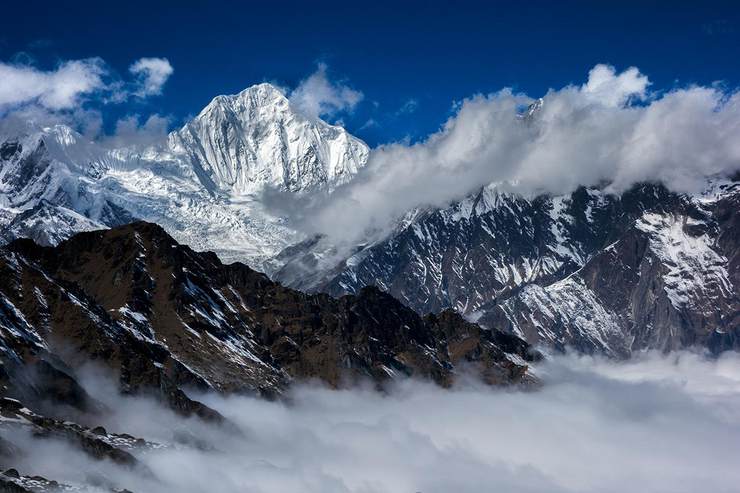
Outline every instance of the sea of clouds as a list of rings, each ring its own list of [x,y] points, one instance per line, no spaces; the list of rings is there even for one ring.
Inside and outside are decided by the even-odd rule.
[[[95,461],[59,442],[18,437],[28,453],[16,466],[24,474],[39,474],[72,484],[96,481],[102,485],[124,487],[137,492],[290,492],[353,493],[546,492],[735,492],[740,481],[740,414],[740,353],[727,353],[715,360],[690,351],[665,355],[649,352],[624,363],[583,356],[558,356],[535,368],[544,385],[533,391],[493,388],[468,380],[449,390],[414,380],[401,381],[385,394],[366,388],[335,390],[310,385],[296,387],[286,400],[273,402],[254,398],[205,395],[199,397],[238,426],[239,432],[182,419],[146,399],[120,398],[111,386],[95,384],[97,393],[116,412],[103,423],[110,432],[126,432],[170,446],[162,449],[135,454],[152,472],[151,476],[102,461]]]

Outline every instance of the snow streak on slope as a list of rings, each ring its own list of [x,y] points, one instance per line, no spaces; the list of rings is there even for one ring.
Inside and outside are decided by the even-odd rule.
[[[698,226],[701,222],[687,216],[661,215],[647,212],[636,224],[637,229],[649,233],[651,248],[658,256],[667,269],[663,276],[666,292],[672,303],[677,308],[691,304],[694,299],[707,296],[703,287],[715,284],[726,294],[731,294],[732,288],[726,266],[728,260],[714,249],[714,240],[706,233],[694,237],[686,233],[684,226]]]
[[[677,205],[645,211],[613,243],[598,251],[578,270],[563,280],[544,285],[528,285],[509,298],[489,307],[481,319],[492,326],[505,327],[532,342],[537,341],[562,347],[573,346],[586,352],[599,351],[614,355],[626,355],[645,348],[668,350],[694,345],[704,345],[716,351],[736,347],[740,321],[736,318],[740,304],[737,293],[737,218],[740,184],[720,180],[713,182],[705,193],[682,198]]]
[[[546,287],[533,284],[525,286],[515,299],[518,303],[506,302],[501,307],[508,320],[512,323],[513,332],[525,339],[536,339],[560,347],[570,346],[580,343],[579,349],[589,351],[602,351],[610,355],[624,354],[629,351],[629,345],[625,346],[621,329],[616,315],[601,305],[598,299],[579,278],[572,276]],[[517,323],[518,317],[525,317],[530,323],[529,330]]]

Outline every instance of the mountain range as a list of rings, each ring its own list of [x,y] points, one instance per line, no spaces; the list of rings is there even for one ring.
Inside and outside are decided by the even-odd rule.
[[[30,126],[0,139],[0,237],[5,242],[28,236],[42,245],[55,245],[77,232],[120,226],[139,219],[159,224],[177,240],[199,251],[214,251],[223,262],[241,261],[294,289],[337,296],[360,293],[366,285],[379,287],[422,315],[452,309],[490,329],[501,329],[535,344],[624,357],[645,349],[667,350],[698,345],[716,352],[739,346],[740,320],[738,234],[739,177],[708,178],[705,190],[690,194],[673,192],[658,183],[644,183],[614,194],[607,187],[583,188],[562,196],[516,194],[492,183],[443,208],[410,210],[387,237],[360,244],[344,255],[324,236],[307,237],[262,201],[264,192],[274,190],[299,196],[318,192],[328,194],[352,180],[369,159],[369,148],[342,128],[300,114],[278,88],[262,83],[233,96],[218,96],[187,124],[151,146],[114,148],[90,141],[66,126],[39,128]],[[535,101],[520,117],[524,121],[537,118],[544,101]]]
[[[83,454],[156,477],[137,460],[138,452],[165,446],[98,426],[108,411],[85,376],[93,372],[125,395],[149,397],[183,417],[196,416],[227,433],[240,433],[226,418],[197,399],[199,391],[283,399],[292,383],[316,380],[335,388],[367,381],[382,391],[389,382],[408,376],[446,386],[471,373],[491,385],[534,387],[541,383],[532,365],[550,351],[570,349],[624,359],[639,351],[700,347],[715,353],[740,348],[740,177],[712,177],[700,193],[675,193],[659,183],[643,183],[616,194],[603,187],[582,188],[561,196],[515,193],[493,182],[442,208],[418,208],[407,212],[386,237],[356,243],[349,251],[323,235],[308,235],[267,204],[265,197],[274,191],[299,197],[328,196],[357,177],[370,158],[370,148],[341,127],[301,114],[278,88],[263,83],[231,96],[218,96],[185,126],[149,145],[116,146],[91,140],[64,125],[40,127],[30,123],[0,136],[0,429],[60,440]],[[0,491],[67,491],[74,487],[9,469],[0,476]],[[4,434],[0,439],[0,465],[9,466],[27,450]],[[544,103],[539,99],[520,115],[523,122],[536,118]],[[191,436],[173,438],[175,447],[201,446]],[[90,484],[121,492],[116,486],[93,477]]]
[[[451,308],[488,327],[505,330],[531,342],[560,349],[571,347],[581,352],[599,353],[622,358],[638,351],[653,349],[664,351],[695,346],[705,347],[715,352],[740,347],[740,247],[740,184],[737,180],[719,179],[710,181],[701,194],[676,194],[659,184],[640,184],[619,195],[607,194],[603,190],[581,188],[569,195],[528,197],[504,193],[492,185],[444,209],[413,211],[386,240],[363,246],[342,261],[325,263],[333,246],[315,237],[279,254],[282,266],[272,277],[290,286],[342,295],[374,284],[421,313]]]

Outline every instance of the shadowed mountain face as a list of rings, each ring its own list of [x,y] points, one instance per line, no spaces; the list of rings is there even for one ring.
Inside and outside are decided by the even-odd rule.
[[[28,239],[15,240],[0,251],[0,430],[25,430],[35,436],[63,440],[95,459],[106,459],[133,469],[141,467],[128,451],[157,446],[124,434],[111,434],[95,426],[97,417],[108,412],[80,376],[86,369],[115,377],[120,393],[152,396],[180,415],[198,417],[228,430],[231,425],[215,411],[187,396],[186,389],[279,397],[292,382],[316,378],[333,388],[365,379],[379,386],[391,379],[411,376],[449,386],[460,373],[477,372],[486,383],[501,385],[536,383],[526,364],[541,357],[518,337],[480,328],[450,310],[423,318],[378,288],[365,288],[356,295],[334,298],[324,294],[310,295],[286,288],[242,264],[223,265],[214,253],[197,253],[173,240],[159,225],[139,222],[112,229],[80,233],[54,247],[43,247]],[[0,483],[0,490],[38,483],[40,490],[52,490],[55,484],[43,478],[23,477],[11,469]],[[0,466],[13,467],[14,443],[0,437]]]
[[[670,350],[696,345],[719,351],[740,346],[740,269],[739,258],[740,185],[736,179],[713,181],[703,193],[685,195],[671,192],[659,185],[645,183],[617,196],[584,187],[567,196],[530,198],[502,193],[491,186],[449,208],[416,212],[387,239],[360,248],[350,257],[330,265],[322,265],[322,259],[337,257],[320,237],[285,250],[277,259],[282,266],[273,276],[277,280],[300,289],[326,292],[336,296],[356,292],[366,285],[376,285],[421,313],[451,308],[483,323],[522,337],[530,342],[622,357],[644,349]]]
[[[411,375],[447,385],[453,381],[459,364],[476,366],[486,380],[497,385],[530,381],[523,361],[532,359],[527,344],[513,336],[482,329],[450,311],[424,318],[374,287],[361,290],[358,294],[337,299],[324,294],[310,295],[286,288],[241,264],[223,265],[213,253],[197,253],[175,242],[160,226],[141,222],[109,230],[81,233],[55,247],[41,247],[29,240],[17,240],[0,250],[0,326],[2,333],[4,393],[24,401],[39,402],[56,392],[73,407],[86,406],[87,399],[73,378],[75,369],[91,361],[110,369],[119,379],[122,390],[129,392],[153,392],[185,413],[209,413],[179,390],[184,386],[221,391],[278,395],[294,379],[317,378],[334,387],[361,377],[380,382],[395,375]],[[53,376],[28,383],[39,373]],[[53,382],[65,380],[63,392]]]

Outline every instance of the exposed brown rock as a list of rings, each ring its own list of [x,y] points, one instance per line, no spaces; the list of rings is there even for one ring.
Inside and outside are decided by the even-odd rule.
[[[186,396],[183,387],[274,396],[280,394],[292,380],[317,378],[334,387],[366,377],[378,382],[404,375],[430,379],[448,386],[460,370],[457,365],[475,367],[491,384],[529,383],[525,362],[536,358],[525,342],[495,331],[484,330],[451,313],[423,318],[377,288],[366,288],[356,295],[336,299],[324,294],[310,295],[283,287],[242,264],[223,265],[213,253],[198,253],[177,243],[158,226],[140,222],[114,229],[79,234],[55,247],[41,247],[29,240],[18,240],[0,250],[0,325],[11,329],[2,341],[14,356],[3,361],[5,392],[35,406],[43,397],[86,412],[96,405],[75,381],[75,369],[91,361],[114,373],[123,392],[154,394],[180,413],[220,421],[220,415]]]

